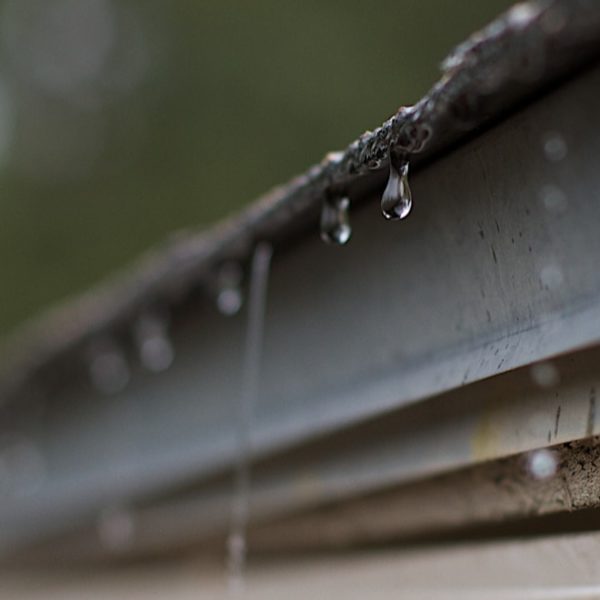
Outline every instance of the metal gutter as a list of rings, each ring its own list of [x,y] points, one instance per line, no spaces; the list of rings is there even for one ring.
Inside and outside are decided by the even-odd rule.
[[[444,533],[452,529],[514,518],[599,507],[595,467],[598,457],[597,439],[587,439],[600,433],[600,416],[596,410],[596,390],[600,390],[600,376],[597,369],[600,346],[572,353],[535,367],[542,373],[548,369],[561,380],[555,385],[542,387],[536,379],[536,369],[526,367],[475,383],[264,459],[254,464],[250,497],[251,549],[326,547]],[[96,535],[99,512],[67,528],[61,523],[60,557],[83,560],[114,554],[122,557],[156,553],[221,538],[227,530],[232,487],[229,474],[221,474],[157,496],[120,505],[119,510],[135,523],[135,537],[123,548],[107,548]],[[17,548],[17,541],[40,536],[40,523],[27,511],[15,511],[3,526],[5,547]],[[560,467],[558,476],[537,481],[526,468],[526,454],[550,445]],[[72,516],[75,507],[67,505],[62,510]],[[60,513],[54,513],[52,523],[63,521]],[[573,444],[572,440],[589,440]]]
[[[244,312],[229,319],[217,313],[211,289],[222,261],[242,260],[256,240],[268,239],[276,243],[266,322],[264,368],[252,437],[253,458],[259,461],[312,441],[439,395],[452,411],[451,391],[561,353],[567,353],[600,342],[600,242],[598,238],[600,173],[598,167],[600,117],[596,109],[600,70],[592,59],[600,48],[600,6],[582,1],[518,5],[460,49],[446,64],[446,76],[417,107],[399,112],[380,128],[256,204],[243,215],[205,237],[182,239],[104,289],[95,291],[53,317],[14,348],[5,381],[2,456],[19,458],[0,505],[3,551],[95,521],[108,506],[149,505],[157,496],[175,498],[186,486],[207,484],[199,499],[211,521],[211,497],[222,505],[223,493],[211,496],[210,479],[226,475],[234,462],[237,445],[234,412],[239,394]],[[472,454],[473,437],[486,408],[485,393],[467,402],[468,411],[450,412],[448,429],[438,428],[427,412],[410,446],[410,434],[391,450],[388,475],[367,460],[364,472],[380,478],[351,488],[354,493],[482,459]],[[378,207],[388,149],[401,143],[420,167],[410,178],[416,205],[406,224],[385,223]],[[316,233],[283,244],[283,239],[315,223],[327,189],[347,192],[355,204],[351,214],[355,235],[344,249],[323,247]],[[176,358],[169,371],[149,373],[139,361],[133,335],[140,318],[157,309],[170,312],[170,339]],[[110,394],[89,384],[91,351],[129,363],[129,385]],[[509,437],[520,414],[515,408],[491,458],[546,443],[547,430],[525,433],[520,446]],[[588,395],[568,401],[577,414],[559,441],[577,439],[596,432],[587,428]],[[429,448],[431,463],[401,462],[418,449]],[[321,455],[313,466],[335,474],[339,464]],[[497,125],[467,140],[466,134],[492,120]],[[368,458],[368,439],[357,436],[358,454]],[[342,490],[331,476],[324,488],[331,497]],[[499,117],[519,103],[522,109],[501,122]],[[578,73],[549,91],[569,69]],[[293,506],[293,497],[281,494],[281,506]],[[444,430],[450,446],[436,444]],[[421,149],[423,129],[432,133]],[[283,479],[296,477],[285,465]],[[371,439],[375,457],[382,449]],[[523,405],[536,412],[536,400]],[[537,102],[521,105],[535,94]],[[596,375],[586,373],[585,386]]]

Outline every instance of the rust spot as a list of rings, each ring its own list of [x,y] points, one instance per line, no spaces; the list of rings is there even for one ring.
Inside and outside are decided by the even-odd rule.
[[[498,429],[497,424],[499,420],[500,416],[492,407],[488,407],[477,423],[471,442],[471,446],[473,457],[477,460],[485,460],[494,457],[497,453],[500,446],[500,441],[498,438]]]

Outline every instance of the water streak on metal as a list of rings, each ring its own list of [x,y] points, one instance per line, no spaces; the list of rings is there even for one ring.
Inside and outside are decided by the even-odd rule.
[[[249,503],[251,482],[252,422],[259,393],[261,361],[263,344],[268,284],[272,254],[272,245],[262,242],[256,248],[252,257],[246,337],[238,418],[237,449],[234,473],[234,489],[228,545],[228,589],[231,597],[237,597],[244,590],[244,574],[246,555],[246,533],[249,516]]]

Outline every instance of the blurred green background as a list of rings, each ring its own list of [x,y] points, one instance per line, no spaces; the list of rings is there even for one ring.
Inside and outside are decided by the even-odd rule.
[[[447,0],[302,0],[235,1],[179,0],[6,0],[0,3],[0,264],[4,289],[0,319],[0,337],[14,330],[24,319],[98,281],[176,229],[206,227],[319,160],[327,151],[344,147],[365,129],[377,126],[401,105],[415,102],[439,76],[438,63],[453,46],[509,6],[509,1],[458,2]]]

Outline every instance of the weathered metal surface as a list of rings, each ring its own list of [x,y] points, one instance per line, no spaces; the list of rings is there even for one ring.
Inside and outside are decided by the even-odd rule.
[[[303,600],[307,597],[323,600],[331,598],[389,600],[597,600],[600,594],[600,576],[597,557],[600,549],[600,533],[593,532],[575,535],[555,535],[531,539],[505,540],[418,548],[393,548],[342,555],[322,554],[316,557],[280,556],[251,564],[247,578],[247,590],[243,597],[249,600]],[[221,564],[198,560],[185,563],[165,561],[148,565],[136,565],[92,573],[84,571],[55,569],[51,571],[2,572],[0,578],[0,596],[23,600],[60,600],[84,597],[89,600],[110,598],[114,600],[151,600],[156,599],[191,600],[199,597],[219,600],[228,598]]]
[[[600,431],[600,416],[596,411],[596,390],[600,390],[599,347],[561,357],[543,367],[555,369],[557,379],[550,387],[541,387],[527,367],[476,383],[443,395],[263,461],[254,465],[250,509],[255,528],[251,547],[299,548],[432,534],[463,526],[515,517],[593,507],[600,503],[596,471],[600,449],[590,442],[570,443]],[[232,486],[227,476],[156,499],[129,505],[126,509],[135,524],[135,534],[120,555],[152,553],[222,537],[227,527]],[[58,545],[64,558],[94,558],[112,553],[96,535],[97,515],[78,534],[50,543],[56,558]],[[548,481],[536,482],[526,471],[523,453],[547,445],[564,445],[558,449],[561,468],[557,476]],[[496,465],[486,461],[514,455]],[[49,554],[42,546],[39,555]],[[18,532],[25,534],[22,521]]]
[[[417,205],[407,223],[389,225],[368,202],[353,214],[356,232],[352,244],[342,250],[323,247],[315,235],[283,253],[274,261],[265,336],[264,375],[253,435],[256,458],[480,379],[600,340],[600,240],[597,235],[600,208],[595,191],[600,188],[597,95],[600,73],[597,67],[416,174],[411,181]],[[12,486],[0,505],[0,520],[5,551],[20,541],[88,521],[109,504],[128,503],[219,472],[231,465],[236,447],[232,409],[239,391],[241,319],[220,317],[208,302],[180,318],[172,339],[177,357],[171,370],[157,376],[134,369],[130,386],[116,396],[104,397],[80,377],[64,392],[40,402],[48,410],[36,421],[26,416],[24,403],[3,421],[4,430],[41,457],[45,472],[35,486]],[[577,416],[560,441],[582,437],[586,431],[589,394],[570,402]],[[447,442],[469,457],[472,433],[453,428]],[[447,449],[434,445],[434,422],[419,445],[429,436],[432,460],[442,461]],[[561,140],[567,154],[557,160],[544,149],[548,139]],[[492,456],[509,453],[515,444],[500,436]],[[526,444],[540,444],[540,431],[522,433]],[[548,426],[543,425],[541,444],[547,443]]]
[[[392,146],[411,156],[411,165],[436,155],[479,126],[495,119],[512,107],[596,57],[600,49],[600,6],[588,0],[554,0],[519,4],[462,45],[444,61],[444,76],[416,106],[402,109],[373,132],[367,132],[341,153],[331,154],[305,174],[270,193],[237,218],[218,227],[207,235],[184,237],[142,260],[136,269],[93,291],[35,324],[4,352],[0,396],[5,401],[19,397],[26,385],[37,379],[36,384],[46,388],[58,378],[60,385],[70,385],[73,376],[57,377],[64,370],[81,369],[76,358],[96,336],[130,330],[135,317],[148,305],[177,306],[193,288],[210,285],[215,267],[228,258],[245,258],[254,242],[264,239],[279,241],[308,222],[315,222],[317,210],[327,189],[347,190],[353,199],[360,197],[365,189],[378,188],[387,162],[387,151]]]
[[[567,527],[597,529],[600,519],[600,511],[588,511],[580,518],[550,520],[548,516],[600,507],[600,481],[598,477],[600,462],[600,446],[596,437],[493,461],[489,461],[390,490],[328,505],[306,513],[257,526],[250,536],[250,546],[254,552],[294,550],[307,552],[332,548],[341,549],[371,543],[413,543],[421,539],[447,540],[458,537],[492,537],[503,531],[500,525],[509,525],[508,533],[526,535],[533,531],[539,534]],[[531,465],[536,461],[556,461],[548,466],[549,476],[536,477]],[[542,515],[545,519],[531,520]]]

